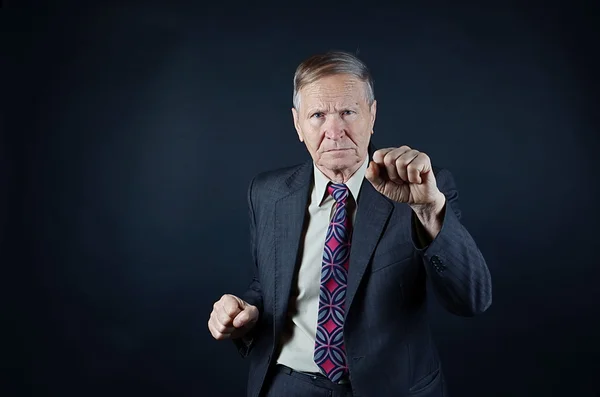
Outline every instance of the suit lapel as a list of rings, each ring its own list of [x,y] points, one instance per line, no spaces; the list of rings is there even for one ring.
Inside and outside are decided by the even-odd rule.
[[[274,325],[275,333],[277,336],[285,320],[290,292],[298,257],[298,250],[302,240],[302,232],[310,191],[312,176],[312,162],[307,162],[286,181],[290,191],[275,203],[275,223],[274,234],[276,262],[274,268]]]
[[[364,179],[361,186],[361,190],[359,196],[356,217],[353,230],[352,243],[350,254],[350,258],[346,302],[346,317],[348,313],[357,290],[366,268],[381,236],[393,208],[393,204],[386,198],[374,189],[370,182],[366,179]]]
[[[308,202],[313,174],[312,161],[308,161],[285,182],[289,190],[275,203],[274,230],[275,256],[276,262],[273,270],[274,300],[274,327],[277,338],[285,321],[288,307],[291,285],[295,275],[299,247],[302,242],[302,233]],[[346,316],[351,305],[361,280],[384,229],[394,205],[386,198],[374,189],[369,180],[363,179],[359,196],[355,223],[353,229],[352,243],[350,258],[346,304]]]

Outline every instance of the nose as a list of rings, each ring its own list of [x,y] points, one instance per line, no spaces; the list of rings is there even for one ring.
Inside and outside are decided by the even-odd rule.
[[[326,120],[326,121],[323,125],[324,130],[324,134],[326,138],[334,140],[338,140],[342,138],[346,133],[345,128],[346,130],[346,125],[343,119],[338,115],[330,115]]]

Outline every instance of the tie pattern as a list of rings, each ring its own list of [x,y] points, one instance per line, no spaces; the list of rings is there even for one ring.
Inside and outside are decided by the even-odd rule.
[[[327,230],[325,245],[322,261],[320,293],[314,356],[314,361],[328,378],[337,383],[340,379],[346,375],[348,370],[343,334],[344,316],[351,236],[352,232],[351,223],[347,210],[347,201],[349,190],[345,184],[328,184],[328,192],[336,201],[334,213]]]

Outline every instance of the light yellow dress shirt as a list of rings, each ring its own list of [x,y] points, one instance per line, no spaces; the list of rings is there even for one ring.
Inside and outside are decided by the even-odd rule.
[[[276,362],[287,366],[297,371],[308,372],[320,372],[319,367],[315,364],[313,359],[319,299],[321,266],[326,233],[333,212],[335,201],[326,191],[327,184],[331,181],[313,163],[314,181],[308,207],[308,218],[305,222],[305,237],[299,252],[303,253],[297,277],[297,282],[293,284],[288,307],[288,316],[281,343],[281,350]],[[368,164],[367,157],[361,166],[351,177],[346,184],[356,204]],[[356,205],[349,208],[353,224],[356,216]]]

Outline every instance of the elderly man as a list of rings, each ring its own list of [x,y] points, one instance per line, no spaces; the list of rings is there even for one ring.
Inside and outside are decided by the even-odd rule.
[[[300,141],[305,144],[311,159],[303,164],[260,174],[251,181],[248,193],[254,277],[245,294],[240,297],[225,293],[214,305],[207,326],[216,340],[233,339],[243,357],[250,357],[248,396],[304,397],[317,396],[446,396],[447,392],[437,351],[432,340],[426,314],[426,282],[427,278],[444,308],[458,316],[472,316],[485,311],[491,304],[491,279],[486,263],[475,242],[460,221],[457,189],[449,170],[434,168],[427,154],[406,146],[375,150],[370,143],[376,116],[376,106],[371,75],[366,66],[355,56],[342,52],[331,52],[309,58],[299,65],[294,76],[293,121]]]

